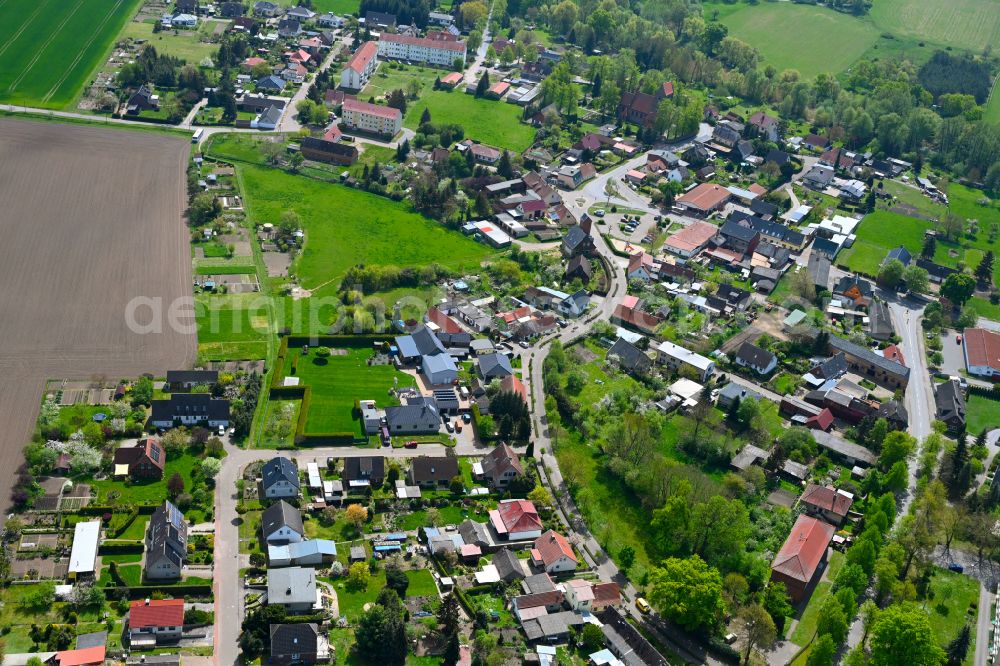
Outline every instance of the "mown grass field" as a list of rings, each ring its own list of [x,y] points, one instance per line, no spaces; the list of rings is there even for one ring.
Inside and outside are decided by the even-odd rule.
[[[270,321],[270,300],[255,294],[238,295],[198,296],[195,302],[195,308],[200,357],[206,360],[252,360],[265,358],[272,333]]]
[[[967,429],[970,434],[979,434],[983,428],[996,428],[1000,422],[1000,402],[980,395],[970,394],[966,398],[967,416]]]
[[[922,248],[925,229],[935,229],[937,223],[879,209],[863,219],[856,232],[857,238],[853,247],[840,253],[837,264],[875,277],[886,254],[892,248],[903,245],[916,257]],[[1000,225],[1000,205],[997,201],[989,200],[983,192],[957,184],[951,184],[948,189],[951,212],[966,220],[978,220],[978,233],[971,237],[964,233],[957,243],[939,239],[934,257],[935,262],[945,266],[957,267],[961,264],[973,270],[987,250],[1000,254],[1000,238],[990,243],[990,231],[992,224]],[[921,211],[924,215],[933,212],[944,213],[943,208],[938,209],[927,203]],[[1000,265],[995,265],[994,278],[1000,278]]]
[[[485,144],[518,152],[525,150],[531,145],[535,134],[534,128],[520,122],[521,110],[519,106],[500,101],[478,99],[459,90],[451,91],[430,91],[410,105],[404,119],[404,127],[416,129],[425,108],[429,108],[433,123],[456,124],[464,127],[465,137]]]
[[[139,0],[7,0],[0,4],[0,102],[55,109],[65,107],[74,101],[122,28],[139,4]]]
[[[383,62],[379,66],[375,75],[371,78],[358,98],[366,100],[372,96],[378,98],[396,89],[400,89],[408,94],[410,81],[419,81],[421,88],[418,97],[432,90],[436,78],[442,75],[442,70],[424,67],[400,65],[392,62]]]
[[[305,427],[307,433],[336,432],[360,432],[359,422],[354,416],[353,411],[355,400],[372,399],[382,406],[399,404],[389,393],[389,389],[398,386],[413,386],[415,382],[412,376],[398,371],[391,365],[368,366],[367,361],[373,355],[369,348],[349,348],[324,359],[318,358],[312,350],[308,355],[301,355],[300,349],[289,349],[284,372],[286,376],[298,376],[302,385],[312,386],[311,401]],[[299,355],[295,374],[291,375],[292,355]]]
[[[930,622],[939,645],[944,648],[957,636],[963,625],[969,624],[971,631],[971,643],[974,647],[976,640],[977,617],[975,612],[969,613],[972,604],[978,604],[979,594],[979,582],[974,578],[943,569],[935,569],[930,582],[931,595],[923,604],[930,618]],[[964,663],[971,665],[974,661],[974,648],[970,650]],[[990,612],[987,607],[980,612]]]
[[[268,168],[240,166],[243,190],[250,203],[254,223],[275,222],[285,210],[293,210],[300,215],[306,234],[304,249],[292,268],[300,278],[303,287],[313,290],[326,287],[333,293],[341,276],[351,267],[360,263],[405,266],[419,266],[436,262],[456,269],[474,267],[491,252],[488,248],[408,209],[406,205],[340,185],[319,182]]]
[[[821,73],[837,73],[847,68],[875,43],[879,32],[872,22],[820,7],[780,2],[776,3],[762,3],[755,6],[737,5],[740,9],[730,12],[727,5],[706,5],[706,16],[718,7],[721,22],[727,26],[731,35],[748,43],[759,50],[762,56],[762,66],[772,65],[779,71],[796,68],[805,79]]]
[[[946,46],[975,51],[980,51],[988,45],[995,45],[1000,39],[1000,4],[995,0],[881,0],[872,4],[870,12],[871,19],[879,29],[900,36],[924,40]]]

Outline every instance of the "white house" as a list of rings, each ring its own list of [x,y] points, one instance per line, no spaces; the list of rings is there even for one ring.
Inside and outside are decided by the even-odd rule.
[[[74,535],[68,571],[68,576],[71,580],[81,577],[94,575],[101,527],[101,522],[98,520],[93,521],[77,523],[74,529]]]
[[[280,456],[276,456],[267,462],[262,469],[262,480],[261,484],[265,497],[269,499],[294,498],[298,497],[300,492],[300,482],[297,465],[289,459]]]
[[[773,371],[777,365],[778,360],[775,354],[748,342],[744,342],[736,353],[734,360],[737,365],[750,368],[761,375],[766,375]]]
[[[411,62],[424,63],[441,67],[451,68],[456,59],[460,61],[464,69],[466,56],[466,43],[462,41],[451,41],[426,37],[416,37],[408,35],[383,33],[380,37],[378,47],[378,53],[380,57]]]
[[[283,500],[277,502],[261,513],[261,527],[264,538],[268,544],[283,545],[300,542],[304,539],[304,530],[301,515],[298,509],[292,506]]]
[[[530,553],[532,564],[550,574],[570,571],[574,571],[578,565],[578,560],[571,546],[564,536],[557,532],[550,530],[536,538]]]
[[[669,341],[663,341],[656,349],[658,362],[679,371],[684,368],[688,368],[694,371],[703,383],[714,372],[715,364],[712,360]]]
[[[360,46],[352,56],[342,71],[341,88],[351,90],[359,90],[363,88],[377,69],[379,48],[377,42],[369,41]]]

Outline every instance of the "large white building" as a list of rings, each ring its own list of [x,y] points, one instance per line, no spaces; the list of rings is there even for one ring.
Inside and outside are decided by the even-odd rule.
[[[451,68],[456,59],[460,60],[464,69],[466,54],[466,43],[462,41],[455,41],[425,37],[415,37],[407,35],[383,33],[380,37],[378,48],[378,56],[385,58],[424,63],[436,66]]]
[[[95,572],[97,553],[100,539],[101,523],[99,520],[76,523],[68,571],[68,578],[73,580],[83,577],[93,576]]]
[[[657,354],[657,359],[660,363],[678,371],[684,368],[688,368],[694,371],[701,381],[705,381],[714,371],[715,367],[714,361],[668,341],[664,341],[656,348]]]
[[[378,62],[379,45],[373,41],[368,41],[360,46],[348,62],[342,72],[341,88],[353,90],[361,90],[366,84],[377,68]]]
[[[400,110],[386,106],[381,106],[353,99],[345,99],[343,105],[342,124],[349,129],[391,137],[400,131],[402,116]]]

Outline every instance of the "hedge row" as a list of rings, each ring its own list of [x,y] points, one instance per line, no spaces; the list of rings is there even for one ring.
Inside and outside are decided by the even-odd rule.
[[[396,338],[393,334],[370,334],[366,335],[321,335],[317,336],[297,335],[288,335],[284,339],[289,347],[300,348],[306,345],[315,346],[323,346],[339,348],[353,348],[368,347],[375,343],[391,342]]]
[[[990,389],[970,383],[968,387],[968,393],[994,400],[1000,400],[1000,384],[994,384]]]
[[[121,513],[123,506],[113,506],[89,505],[87,506],[72,510],[74,514],[91,516],[102,515],[106,513]],[[138,504],[134,506],[138,515],[151,515],[160,504]]]
[[[159,586],[135,586],[126,588],[128,598],[133,600],[138,599],[150,598],[155,592],[169,592],[175,599],[183,596],[202,597],[212,596],[212,586],[203,584],[181,585]],[[103,588],[106,597],[111,600],[117,599],[122,588],[112,587]]]
[[[141,554],[144,550],[144,543],[140,541],[116,542],[108,541],[104,541],[99,545],[98,555],[129,554]]]

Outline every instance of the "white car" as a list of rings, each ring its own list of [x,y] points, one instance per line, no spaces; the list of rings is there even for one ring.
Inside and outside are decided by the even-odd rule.
[[[526,349],[530,348],[530,344],[526,341],[521,341],[517,344],[524,349]]]

